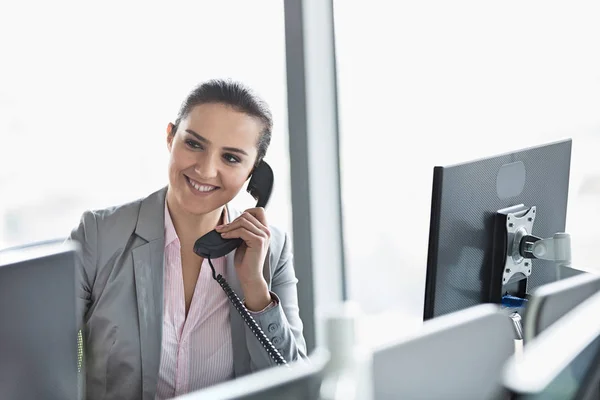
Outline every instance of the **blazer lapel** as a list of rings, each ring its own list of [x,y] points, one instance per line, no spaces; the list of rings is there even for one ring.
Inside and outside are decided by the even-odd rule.
[[[136,230],[136,234],[148,242],[133,249],[133,257],[141,349],[142,383],[143,400],[153,400],[155,396],[157,380],[160,362],[162,333],[163,297],[164,244],[164,214],[166,187],[142,201],[140,208]]]

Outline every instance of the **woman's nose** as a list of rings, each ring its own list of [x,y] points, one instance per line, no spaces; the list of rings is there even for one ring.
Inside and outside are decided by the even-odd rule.
[[[211,155],[207,155],[203,157],[200,157],[197,161],[195,165],[195,172],[201,177],[205,179],[209,179],[213,178],[217,176],[218,168],[218,163],[217,165],[218,160],[216,156]]]

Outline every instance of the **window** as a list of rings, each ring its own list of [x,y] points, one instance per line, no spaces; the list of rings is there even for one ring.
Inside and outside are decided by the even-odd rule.
[[[130,2],[86,3],[60,0],[51,2],[9,2],[0,6],[0,37],[11,38],[0,43],[3,60],[0,78],[0,193],[0,248],[40,240],[65,237],[76,224],[84,210],[120,204],[145,196],[167,184],[166,125],[175,118],[181,102],[194,85],[206,79],[228,77],[243,81],[264,97],[271,107],[275,124],[272,141],[267,158],[274,170],[276,182],[269,210],[269,221],[291,233],[291,212],[288,152],[283,3],[230,1],[208,2],[187,1],[166,3]],[[239,206],[253,206],[253,200],[244,191],[234,202]]]
[[[573,147],[567,231],[573,235],[573,265],[585,270],[597,264],[595,250],[600,242],[600,164],[596,161],[600,142],[600,47],[600,7],[595,2],[551,4],[546,2],[506,3],[472,1],[446,2],[357,2],[335,1],[335,10],[340,114],[341,162],[347,271],[349,295],[371,314],[395,309],[415,318],[422,317],[433,166],[478,158],[569,137],[573,137]],[[374,280],[365,286],[365,279]]]

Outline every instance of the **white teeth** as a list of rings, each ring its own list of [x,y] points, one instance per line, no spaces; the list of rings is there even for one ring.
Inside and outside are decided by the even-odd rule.
[[[208,192],[216,189],[216,187],[208,185],[202,185],[188,178],[189,181],[193,187],[197,190],[201,192]]]
[[[201,185],[194,185],[194,186],[197,190],[202,192],[206,192],[210,191],[214,189],[214,187]]]

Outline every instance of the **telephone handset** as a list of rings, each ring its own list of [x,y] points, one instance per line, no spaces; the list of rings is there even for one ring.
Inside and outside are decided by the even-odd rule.
[[[237,248],[243,243],[242,239],[237,238],[231,239],[225,239],[215,230],[213,230],[203,236],[196,241],[194,245],[194,252],[201,257],[207,259],[211,268],[213,278],[219,283],[231,302],[272,359],[279,365],[283,365],[287,364],[285,360],[267,337],[251,315],[245,307],[242,302],[221,274],[217,275],[211,260],[225,256]],[[261,161],[255,168],[252,174],[247,190],[257,201],[256,207],[265,207],[269,200],[272,190],[274,177],[272,169],[265,161]]]
[[[215,230],[213,230],[203,236],[196,241],[194,247],[194,252],[204,258],[214,259],[222,257],[239,247],[242,243],[242,239],[237,238],[231,239],[225,239]],[[252,174],[247,190],[257,201],[256,207],[265,207],[271,195],[273,184],[273,171],[266,162],[262,161],[255,168]]]

